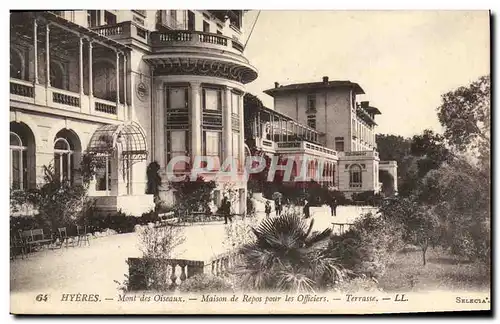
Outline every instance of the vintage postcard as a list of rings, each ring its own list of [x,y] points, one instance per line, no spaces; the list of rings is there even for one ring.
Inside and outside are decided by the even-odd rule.
[[[318,11],[214,10],[128,10],[10,11],[10,310],[12,314],[376,314],[491,310],[490,19],[489,11]]]

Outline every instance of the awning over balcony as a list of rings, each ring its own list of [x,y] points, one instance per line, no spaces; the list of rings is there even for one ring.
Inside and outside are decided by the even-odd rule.
[[[128,160],[146,160],[148,154],[145,134],[141,126],[133,122],[115,125],[105,125],[96,130],[92,136],[86,152],[100,156],[111,156],[117,148],[121,153],[122,157]]]

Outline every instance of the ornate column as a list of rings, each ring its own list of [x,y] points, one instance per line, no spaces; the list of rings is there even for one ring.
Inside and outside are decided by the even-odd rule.
[[[223,148],[223,152],[221,164],[229,158],[235,154],[232,151],[232,123],[231,119],[232,117],[232,92],[230,87],[224,87],[224,98],[223,103],[224,101],[223,109],[222,114],[223,112]]]
[[[93,64],[92,51],[93,47],[92,42],[89,38],[88,45],[89,43],[88,56],[88,73],[89,71],[88,80],[88,85],[89,105],[89,113],[93,113],[95,109],[93,95]]]
[[[83,95],[84,97],[83,78],[84,78],[83,73],[83,40],[81,36],[79,39],[79,85],[80,99],[80,103],[82,100]]]
[[[34,51],[34,83],[37,84],[39,83],[38,76],[38,41],[37,34],[38,26],[36,18],[33,21],[33,31]]]
[[[257,137],[262,137],[262,129],[261,120],[261,116],[260,109],[257,113]]]
[[[116,51],[116,78],[115,76],[116,82],[116,102],[117,112],[119,108],[120,98],[119,79],[120,81],[119,70],[119,53],[120,52]]]
[[[202,155],[202,144],[201,121],[202,117],[201,106],[201,84],[198,82],[190,82],[191,92],[191,96],[190,109],[191,107],[190,115],[191,137],[191,158],[194,162],[195,157]]]
[[[46,87],[50,87],[50,49],[49,44],[50,32],[50,28],[48,23],[46,26]]]
[[[129,120],[128,108],[127,99],[127,58],[125,52],[123,55],[123,85],[124,99],[125,119],[128,120]]]
[[[89,70],[89,95],[92,99],[93,95],[93,74],[92,67],[93,69],[92,58],[92,51],[93,47],[92,42],[93,41],[89,40],[89,64],[88,62]]]
[[[281,142],[283,142],[283,119],[280,118],[282,117],[278,117],[278,131],[279,129],[278,140]]]
[[[240,128],[239,139],[240,143],[239,144],[239,154],[241,170],[243,170],[243,169],[245,165],[245,143],[244,124],[245,120],[244,119],[244,103],[243,98],[244,94],[241,94],[238,99],[239,105],[238,109],[239,117],[239,124]],[[245,200],[245,205],[246,203],[246,198]]]

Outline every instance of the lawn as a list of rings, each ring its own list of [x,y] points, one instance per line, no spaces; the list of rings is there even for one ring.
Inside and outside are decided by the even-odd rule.
[[[420,251],[415,249],[411,251],[397,253],[388,265],[384,274],[379,280],[379,287],[386,291],[404,291],[457,290],[467,290],[471,291],[486,290],[490,290],[490,266],[483,263],[464,261],[440,249],[429,249],[427,253],[427,265],[423,267],[422,260],[422,255]]]

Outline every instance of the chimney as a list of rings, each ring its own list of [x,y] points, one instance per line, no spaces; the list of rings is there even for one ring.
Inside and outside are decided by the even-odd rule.
[[[329,77],[328,76],[324,76],[323,78],[323,82],[324,84],[328,84],[329,80]]]
[[[361,107],[366,108],[370,107],[369,106],[369,101],[362,101],[361,103]]]
[[[274,83],[276,89],[277,88],[279,87],[279,83],[277,82]]]

